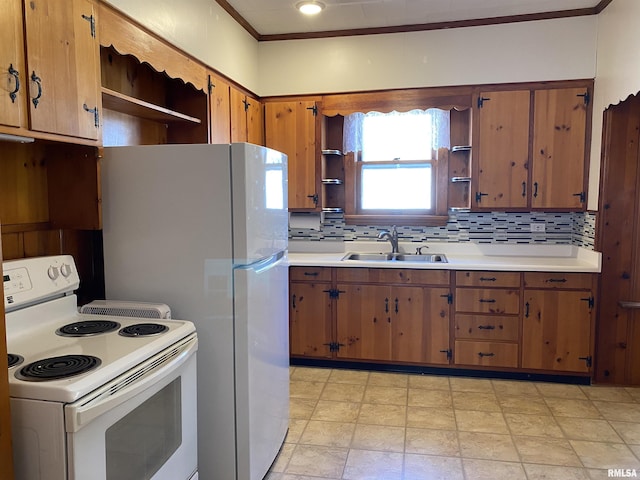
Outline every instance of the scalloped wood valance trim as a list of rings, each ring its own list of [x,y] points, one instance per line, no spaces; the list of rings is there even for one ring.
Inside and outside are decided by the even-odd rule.
[[[121,55],[132,55],[142,63],[146,63],[156,71],[164,73],[173,79],[178,79],[187,84],[191,84],[198,90],[207,91],[207,68],[176,48],[137,24],[136,22],[110,7],[100,2],[99,21],[99,37],[101,46],[112,47]]]
[[[471,108],[473,91],[471,87],[455,87],[437,88],[408,89],[361,93],[327,95],[323,97],[319,112],[326,116],[347,115],[358,112],[366,113],[372,111],[387,113],[393,111],[408,111],[416,109],[425,109],[434,108],[464,110]]]

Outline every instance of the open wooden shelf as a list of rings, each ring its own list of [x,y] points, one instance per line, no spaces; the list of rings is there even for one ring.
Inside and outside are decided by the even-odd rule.
[[[102,98],[103,108],[109,109],[115,111],[154,121],[165,122],[183,122],[196,124],[200,124],[201,120],[195,117],[190,116],[132,97],[104,87],[102,87]]]

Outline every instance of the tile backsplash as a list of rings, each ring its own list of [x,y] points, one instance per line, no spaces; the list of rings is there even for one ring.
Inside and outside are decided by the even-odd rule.
[[[415,227],[405,226],[397,228],[401,241],[424,242],[457,242],[521,244],[570,244],[594,250],[596,213],[592,212],[527,212],[521,213],[499,212],[474,213],[470,212],[452,212],[445,227]],[[377,239],[378,232],[386,227],[375,226],[345,225],[343,214],[335,213],[327,213],[319,230],[300,228],[289,229],[289,238],[293,240],[324,241],[357,241]],[[531,224],[544,225],[544,232],[540,231],[532,232]]]

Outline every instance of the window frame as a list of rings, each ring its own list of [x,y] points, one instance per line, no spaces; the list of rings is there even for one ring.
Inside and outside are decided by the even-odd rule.
[[[346,224],[373,225],[390,225],[409,226],[413,225],[430,226],[445,226],[449,218],[448,213],[448,170],[449,148],[439,148],[434,159],[426,161],[420,161],[420,163],[432,162],[433,168],[434,190],[433,207],[431,211],[397,210],[390,211],[386,210],[382,211],[364,210],[361,207],[360,193],[362,189],[360,171],[362,163],[352,151],[345,155],[345,207],[344,216]]]
[[[436,208],[436,184],[437,162],[434,158],[426,160],[406,160],[372,161],[366,162],[361,160],[356,163],[356,173],[358,181],[358,189],[356,201],[356,210],[362,214],[387,215],[401,215],[406,211],[401,209],[366,209],[362,207],[363,191],[364,186],[363,183],[362,171],[366,165],[408,165],[430,165],[432,169],[431,176],[432,181],[430,209],[410,209],[411,214],[416,215],[434,215]]]

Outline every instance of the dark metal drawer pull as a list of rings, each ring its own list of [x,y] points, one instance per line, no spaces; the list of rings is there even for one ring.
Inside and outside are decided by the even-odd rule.
[[[494,299],[480,299],[479,302],[484,303],[496,303],[496,300]]]
[[[479,357],[492,357],[496,355],[493,353],[486,353],[480,352],[478,353]]]
[[[480,277],[479,281],[489,281],[493,282],[497,280],[497,278],[495,277]]]
[[[304,275],[307,276],[318,276],[319,274],[319,272],[306,272],[305,270]]]
[[[547,280],[547,282],[552,283],[563,283],[567,282],[567,279],[563,278],[561,279],[557,279],[551,278]]]
[[[633,309],[640,308],[640,302],[626,301],[619,301],[618,304],[620,307]]]
[[[494,330],[495,328],[495,326],[491,325],[482,325],[478,326],[478,329],[485,330]]]

